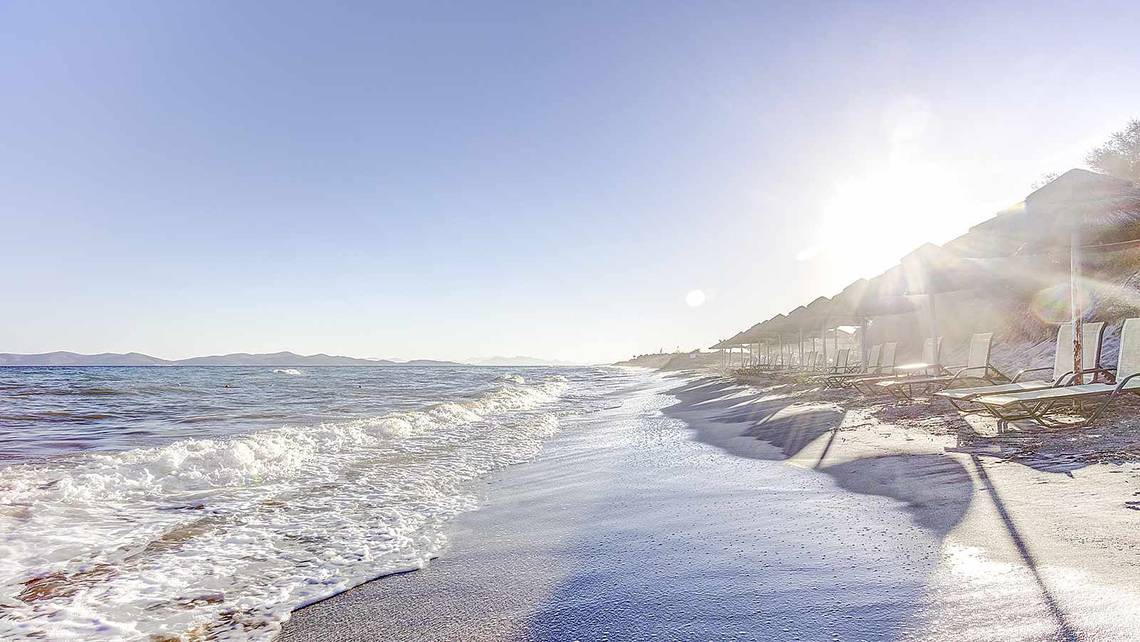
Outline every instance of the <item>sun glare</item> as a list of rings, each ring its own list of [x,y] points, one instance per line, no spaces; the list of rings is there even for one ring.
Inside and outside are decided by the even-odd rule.
[[[696,308],[704,304],[706,297],[705,293],[701,289],[696,289],[688,292],[685,298],[686,304],[690,307]]]
[[[817,238],[809,241],[796,255],[799,260],[827,259],[831,271],[868,276],[894,263],[911,248],[926,242],[941,243],[962,228],[961,218],[969,213],[968,206],[948,173],[930,165],[902,164],[836,183],[824,204],[820,229]]]

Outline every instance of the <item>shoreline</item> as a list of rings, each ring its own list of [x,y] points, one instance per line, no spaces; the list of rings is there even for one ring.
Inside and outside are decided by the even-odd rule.
[[[688,639],[729,635],[738,639],[794,639],[796,635],[906,639],[1077,639],[1088,635],[1130,640],[1140,628],[1140,596],[1134,588],[1140,539],[1131,533],[1140,515],[1127,506],[1140,471],[1135,463],[1091,464],[1061,471],[958,449],[957,436],[880,418],[909,411],[879,408],[834,394],[815,395],[706,376],[655,374],[660,390],[634,392],[629,399],[657,399],[634,413],[628,406],[565,428],[536,460],[502,471],[485,483],[483,507],[456,519],[450,531],[451,546],[421,571],[381,578],[295,612],[279,640],[418,639],[558,639],[605,634],[624,639]],[[613,443],[611,422],[644,421],[655,412],[660,418],[649,442]],[[726,598],[722,584],[726,574],[740,583]],[[735,554],[703,550],[711,538]],[[835,603],[856,604],[849,612],[836,611]],[[772,524],[771,516],[783,513],[786,523]],[[804,568],[804,546],[813,564]],[[654,570],[686,567],[685,573]],[[721,482],[714,474],[738,476]]]

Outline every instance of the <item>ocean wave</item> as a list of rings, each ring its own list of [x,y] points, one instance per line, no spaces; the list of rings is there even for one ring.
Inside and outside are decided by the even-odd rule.
[[[496,381],[504,382],[508,382],[520,384],[525,384],[525,379],[521,376],[513,374],[505,374],[497,377]]]
[[[275,369],[272,371],[276,374],[282,374],[294,376],[302,376],[303,372],[297,369],[291,368],[286,368],[282,369]]]
[[[152,637],[271,640],[292,610],[376,576],[420,567],[443,547],[442,523],[476,505],[468,483],[498,468],[531,458],[559,425],[548,405],[565,392],[567,380],[554,376],[532,384],[512,379],[473,399],[443,403],[424,409],[347,422],[273,428],[226,439],[188,439],[157,447],[10,466],[0,471],[0,639],[144,639]]]

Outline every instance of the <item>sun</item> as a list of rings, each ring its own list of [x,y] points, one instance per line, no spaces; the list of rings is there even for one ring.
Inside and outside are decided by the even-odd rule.
[[[822,205],[821,226],[815,238],[809,240],[796,256],[799,261],[826,259],[832,268],[852,277],[870,275],[896,262],[902,255],[925,242],[941,242],[964,230],[963,217],[970,210],[950,173],[930,165],[905,164],[890,166],[879,171],[872,170],[861,176],[837,182]]]
[[[706,297],[705,293],[701,289],[696,289],[688,292],[685,298],[686,304],[690,307],[696,308],[704,304]]]

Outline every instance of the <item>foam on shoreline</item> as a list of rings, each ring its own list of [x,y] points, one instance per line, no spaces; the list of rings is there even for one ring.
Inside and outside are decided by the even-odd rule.
[[[492,390],[472,399],[446,401],[421,411],[401,412],[365,420],[264,430],[226,439],[186,439],[163,446],[108,454],[89,454],[0,468],[0,595],[0,637],[6,639],[104,639],[198,635],[270,640],[292,610],[381,574],[418,568],[444,545],[443,522],[476,506],[468,482],[494,470],[532,457],[560,423],[549,405],[568,388],[565,378],[553,376],[531,384],[518,377],[501,379]]]

